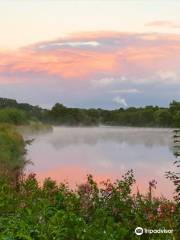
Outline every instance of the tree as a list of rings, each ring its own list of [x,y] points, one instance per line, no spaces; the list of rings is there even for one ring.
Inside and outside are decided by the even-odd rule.
[[[0,110],[0,122],[3,123],[9,123],[17,125],[26,124],[28,122],[27,118],[26,113],[20,110],[13,108],[5,108]]]
[[[180,111],[179,110],[173,114],[173,127],[175,127],[179,128],[180,126]]]
[[[174,100],[170,103],[169,108],[172,113],[179,111],[180,111],[180,102],[178,102]]]
[[[172,116],[169,111],[168,109],[157,109],[159,110],[155,111],[154,115],[155,119],[155,121],[158,127],[159,126],[168,127],[172,125]]]

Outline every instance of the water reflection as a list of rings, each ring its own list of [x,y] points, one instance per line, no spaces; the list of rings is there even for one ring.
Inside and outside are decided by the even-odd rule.
[[[172,129],[164,129],[156,128],[158,129],[150,128],[122,128],[115,127],[83,128],[63,128],[55,127],[53,135],[46,136],[49,140],[49,143],[53,144],[57,148],[68,147],[66,146],[77,144],[81,144],[96,145],[99,141],[110,142],[108,141],[117,142],[120,144],[125,143],[129,145],[135,145],[142,144],[147,147],[160,146],[172,146]]]
[[[172,169],[172,163],[174,158],[171,151],[172,147],[172,129],[131,128],[105,127],[79,128],[65,127],[55,127],[52,133],[35,136],[33,144],[29,147],[28,156],[33,162],[35,165],[29,166],[28,171],[35,171],[41,179],[49,176],[59,181],[65,180],[69,181],[72,186],[83,181],[88,173],[92,174],[99,180],[110,178],[113,180],[120,177],[125,172],[130,169],[134,170],[138,186],[141,191],[146,191],[147,187],[148,181],[154,178],[158,181],[158,186],[157,193],[167,196],[172,192],[172,187],[168,180],[165,179],[164,174],[165,171]]]

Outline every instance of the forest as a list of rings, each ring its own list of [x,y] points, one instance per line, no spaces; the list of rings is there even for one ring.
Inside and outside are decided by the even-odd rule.
[[[4,122],[12,124],[19,124],[17,125],[25,124],[29,121],[39,121],[50,124],[54,125],[85,126],[103,125],[118,126],[126,126],[149,127],[169,127],[176,128],[180,127],[180,102],[174,101],[170,103],[168,108],[155,106],[148,106],[136,108],[134,107],[125,108],[121,108],[113,110],[97,109],[91,109],[69,108],[60,103],[56,103],[51,109],[44,109],[38,106],[33,106],[29,104],[25,103],[19,103],[15,100],[3,98],[0,98],[0,122]]]

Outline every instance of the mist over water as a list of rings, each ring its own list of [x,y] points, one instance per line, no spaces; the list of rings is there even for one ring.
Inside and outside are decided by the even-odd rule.
[[[35,172],[41,182],[45,177],[50,177],[60,182],[65,180],[69,182],[70,186],[74,187],[78,184],[84,182],[87,174],[93,174],[97,181],[105,180],[108,178],[114,180],[121,177],[121,175],[130,169],[134,170],[135,177],[137,181],[135,186],[142,192],[146,192],[148,187],[148,182],[153,179],[156,179],[158,183],[155,195],[161,195],[168,196],[172,195],[173,188],[170,182],[165,178],[164,173],[173,169],[173,160],[175,159],[172,152],[172,129],[148,128],[114,127],[105,127],[54,127],[52,133],[33,135],[34,141],[28,148],[28,157],[34,164],[27,167],[27,172]],[[31,138],[30,134],[28,137]]]

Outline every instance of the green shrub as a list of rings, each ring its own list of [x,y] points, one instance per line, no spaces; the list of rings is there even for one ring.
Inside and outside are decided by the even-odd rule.
[[[22,111],[14,108],[5,108],[0,110],[0,123],[7,123],[16,125],[27,124],[28,120],[26,115],[25,112]]]
[[[0,176],[7,176],[13,179],[11,180],[15,183],[16,182],[20,174],[21,170],[24,166],[26,162],[25,159],[26,150],[25,147],[26,144],[24,140],[21,135],[17,132],[15,128],[7,124],[1,124],[0,127]]]
[[[5,180],[0,182],[0,239],[10,239],[14,240],[18,239],[37,240],[92,240],[96,239],[101,240],[129,240],[140,239],[135,235],[134,231],[137,226],[152,229],[174,229],[174,234],[156,234],[152,235],[148,234],[143,235],[141,239],[155,239],[160,240],[179,239],[176,235],[178,216],[179,212],[175,202],[160,198],[149,198],[149,193],[146,197],[139,194],[133,195],[131,191],[132,186],[135,180],[131,170],[123,178],[113,183],[107,181],[99,185],[94,181],[92,176],[88,176],[87,182],[79,186],[73,191],[65,184],[58,184],[50,179],[46,179],[42,186],[39,185],[34,174],[29,175],[26,179],[20,181],[20,186],[18,192],[7,184]]]

